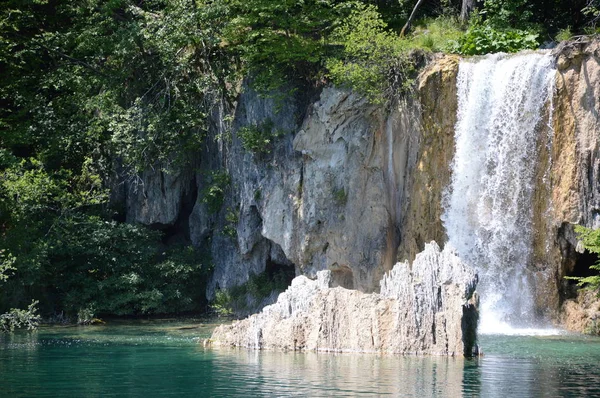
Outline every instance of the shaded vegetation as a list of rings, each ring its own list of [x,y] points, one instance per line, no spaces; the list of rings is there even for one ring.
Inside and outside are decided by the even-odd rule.
[[[16,309],[12,309],[8,312],[0,315],[0,333],[11,333],[18,329],[34,330],[38,327],[41,317],[37,314],[37,310],[36,306],[38,302],[34,300],[27,308],[26,310]]]
[[[600,255],[600,229],[592,230],[579,225],[575,227],[575,231],[582,242],[585,249],[590,252],[595,254]],[[569,276],[564,278],[577,281],[577,285],[584,288],[596,292],[600,297],[600,272],[599,272],[589,276]],[[588,268],[591,270],[600,271],[600,260]]]
[[[271,295],[280,293],[286,290],[294,276],[294,269],[287,267],[281,267],[272,272],[266,271],[259,274],[251,274],[247,282],[243,284],[227,290],[217,290],[215,293],[215,298],[210,308],[219,316],[230,316],[239,313],[243,313],[247,310],[250,303],[258,304]]]
[[[246,125],[240,128],[237,133],[238,136],[244,149],[259,156],[269,154],[272,150],[274,140],[284,135],[285,133],[274,128],[274,124],[271,119],[267,119],[257,124]]]

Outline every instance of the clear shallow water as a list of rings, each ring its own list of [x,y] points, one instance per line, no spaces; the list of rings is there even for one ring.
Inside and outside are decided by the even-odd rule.
[[[263,352],[223,349],[204,349],[199,340],[209,336],[214,325],[153,322],[92,327],[45,328],[35,333],[0,337],[0,397],[58,397],[175,396],[179,397],[240,396],[378,396],[437,397],[600,396],[600,339],[574,335],[542,336],[505,336],[483,335],[480,339],[486,356],[475,360],[367,355]]]

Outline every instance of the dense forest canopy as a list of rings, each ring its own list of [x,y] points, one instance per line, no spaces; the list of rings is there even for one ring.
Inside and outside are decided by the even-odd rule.
[[[187,161],[209,137],[208,119],[217,103],[233,104],[244,77],[251,76],[254,88],[265,93],[284,84],[318,86],[328,82],[350,86],[383,105],[410,88],[414,67],[414,49],[476,54],[494,51],[514,51],[578,34],[595,33],[600,11],[600,0],[490,0],[470,2],[474,9],[468,21],[460,21],[464,0],[425,0],[415,11],[415,23],[403,38],[399,34],[417,2],[410,0],[81,0],[2,0],[0,10],[0,312],[28,306],[32,300],[39,300],[44,315],[127,314],[160,313],[201,310],[204,304],[202,284],[210,270],[210,259],[203,251],[184,242],[166,245],[159,231],[122,222],[122,211],[109,202],[109,188],[119,179],[136,179],[143,170],[157,167],[169,173]]]

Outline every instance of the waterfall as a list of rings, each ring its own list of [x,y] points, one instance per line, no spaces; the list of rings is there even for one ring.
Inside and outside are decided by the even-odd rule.
[[[442,220],[446,229],[449,242],[462,258],[478,270],[480,278],[481,315],[480,332],[496,332],[507,326],[523,328],[533,327],[533,299],[527,271],[532,255],[533,233],[532,226],[533,218],[532,201],[536,182],[535,176],[540,140],[548,137],[540,137],[541,127],[548,122],[547,118],[555,73],[553,58],[548,53],[531,53],[512,56],[496,54],[475,60],[465,60],[461,62],[457,79],[458,111],[455,133],[455,155],[452,165],[452,180],[444,195]]]

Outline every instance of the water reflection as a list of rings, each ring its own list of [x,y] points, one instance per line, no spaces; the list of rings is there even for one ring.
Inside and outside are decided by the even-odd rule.
[[[479,395],[479,386],[476,380],[464,380],[465,368],[476,366],[475,362],[458,358],[432,357],[433,358],[346,354],[290,353],[252,351],[229,349],[214,350],[215,360],[224,367],[219,372],[231,375],[231,384],[241,385],[253,395],[302,396],[352,395],[371,396],[389,395],[410,397],[437,396],[462,396],[465,389],[473,396]]]
[[[600,340],[578,336],[480,336],[487,355],[473,360],[438,357],[427,358],[380,355],[262,352],[230,349],[204,349],[197,338],[207,336],[211,327],[184,329],[176,326],[146,327],[73,328],[44,330],[37,333],[0,337],[0,396],[14,397],[73,396],[107,397],[124,396],[242,396],[358,396],[447,397],[503,397],[540,396],[557,397],[600,396]]]

